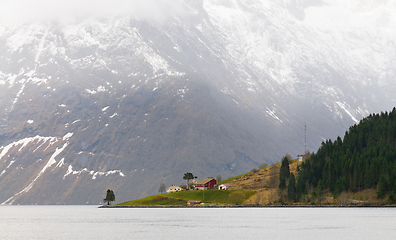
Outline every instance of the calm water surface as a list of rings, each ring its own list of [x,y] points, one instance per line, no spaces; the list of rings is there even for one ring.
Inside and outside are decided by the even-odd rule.
[[[215,208],[194,209],[186,208],[146,209],[135,208],[125,209],[100,209],[95,206],[0,206],[0,239],[396,239],[396,208]]]

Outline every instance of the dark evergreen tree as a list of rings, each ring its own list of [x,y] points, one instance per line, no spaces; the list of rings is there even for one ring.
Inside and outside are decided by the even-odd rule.
[[[281,164],[279,177],[280,179],[283,178],[286,180],[289,178],[290,174],[289,164],[289,160],[287,156],[283,157]]]
[[[388,191],[389,187],[387,177],[386,179],[385,175],[381,175],[380,179],[379,180],[378,186],[377,197],[379,199],[383,199],[385,195]]]
[[[290,175],[287,188],[287,197],[289,201],[291,201],[295,202],[296,200],[296,186],[295,177],[293,173],[290,173]]]
[[[286,189],[286,179],[283,177],[281,177],[280,180],[278,187],[279,189],[284,190]]]
[[[115,201],[115,195],[113,191],[114,190],[108,189],[106,193],[106,198],[102,200],[105,202],[107,202],[108,205],[110,205],[110,201],[111,202]]]

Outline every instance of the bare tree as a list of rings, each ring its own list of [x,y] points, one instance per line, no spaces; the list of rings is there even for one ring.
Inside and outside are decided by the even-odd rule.
[[[277,168],[274,166],[272,166],[269,170],[269,176],[267,178],[267,182],[266,182],[267,184],[266,185],[270,188],[277,188],[279,183],[278,182],[279,180],[277,176],[278,175],[277,172]]]
[[[217,183],[222,181],[222,179],[221,175],[217,175],[216,178]]]
[[[161,183],[159,188],[158,191],[158,192],[162,193],[166,191],[166,187],[164,183]]]
[[[261,192],[257,192],[256,195],[255,201],[256,205],[260,205],[261,199]]]
[[[277,192],[275,191],[271,191],[269,194],[268,199],[268,203],[271,204],[272,204],[277,201]]]
[[[265,168],[269,166],[268,165],[267,163],[263,163],[259,165],[259,169]]]
[[[284,157],[285,158],[287,158],[290,164],[291,162],[292,164],[292,160],[293,160],[290,154],[288,153],[286,153]]]

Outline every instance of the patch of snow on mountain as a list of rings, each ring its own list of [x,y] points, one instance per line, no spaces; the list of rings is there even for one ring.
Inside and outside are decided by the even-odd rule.
[[[339,102],[337,101],[336,104],[347,113],[348,116],[356,123],[360,122],[351,114],[351,112],[347,109],[348,107],[345,103]]]
[[[37,51],[36,57],[35,58],[35,62],[38,63],[39,58],[41,53],[42,53],[44,46],[46,37],[48,33],[49,29],[47,27],[45,31],[45,32],[40,42],[39,47]]]
[[[244,69],[249,68],[260,75],[266,74],[279,83],[284,84],[295,80],[294,72],[292,66],[294,61],[292,41],[287,40],[290,34],[285,31],[286,26],[276,26],[278,19],[291,22],[293,21],[288,14],[275,4],[271,3],[273,12],[267,11],[268,4],[260,1],[253,1],[248,4],[238,1],[233,0],[226,3],[218,1],[204,1],[204,9],[208,12],[211,22],[219,31],[225,35],[224,44],[227,49],[227,53],[231,55],[232,59],[240,65],[238,69],[242,75],[248,75]],[[244,78],[245,83],[251,85],[246,88],[252,92],[261,88],[255,81],[248,81]],[[272,25],[271,21],[275,22]]]
[[[105,87],[103,86],[99,86],[96,90],[92,90],[86,89],[86,93],[87,92],[91,94],[95,94],[100,92],[104,92],[107,91]]]
[[[43,141],[43,142],[40,146],[50,140],[51,141],[55,140],[57,138],[52,137],[48,137],[34,136],[36,137],[25,138],[18,141],[16,141],[7,145],[8,146],[2,146],[0,149],[2,150],[0,153],[0,159],[2,159],[12,147],[16,147],[17,146],[22,145],[19,149],[18,151],[20,151],[30,143],[32,143],[35,141],[37,141],[37,143],[41,141]]]
[[[70,133],[70,132],[66,134],[63,138],[64,142],[65,140],[69,140],[69,137],[70,139],[73,135],[73,133]]]
[[[61,168],[64,164],[64,158],[63,158],[58,162],[59,163],[55,166]],[[52,172],[54,170],[53,168]]]
[[[272,117],[278,121],[282,123],[283,122],[276,114],[276,110],[274,109],[272,110],[267,107],[267,109],[266,113],[267,113]]]
[[[33,180],[22,190],[2,203],[1,205],[10,204],[12,204],[17,196],[23,193],[27,193],[30,189],[32,189],[36,180],[41,177],[44,172],[55,163],[56,163],[55,157],[57,156],[67,147],[68,143],[65,143],[62,148],[56,148],[55,152],[53,153],[47,163]]]
[[[5,85],[7,82],[10,86],[10,87],[14,85],[15,79],[19,76],[16,74],[6,74],[0,71],[0,85]]]
[[[29,81],[23,80],[22,81],[22,85],[18,93],[17,93],[15,98],[11,106],[10,111],[11,112],[14,108],[15,105],[19,99],[20,95],[21,95],[25,88],[26,84]]]
[[[184,98],[185,94],[187,93],[189,89],[185,86],[184,88],[178,90],[177,93],[181,98]]]
[[[14,161],[10,161],[9,165],[6,167],[7,168],[3,170],[0,175],[1,176],[7,171],[5,170],[11,167],[11,165],[16,161],[12,160]]]
[[[33,35],[36,31],[40,31],[40,27],[33,25],[31,25],[27,27],[20,27],[18,30],[14,29],[7,29],[8,31],[7,32],[8,34],[12,33],[10,37],[7,38],[6,46],[9,48],[11,52],[21,51],[23,49],[23,45],[33,43],[36,39],[37,38]]]
[[[59,155],[68,145],[68,143],[65,143],[62,148],[56,148],[55,152],[53,154],[50,158],[46,165],[45,166],[40,172],[38,176],[39,177],[45,172],[47,168],[51,167],[52,165],[56,163],[55,157]]]
[[[83,169],[78,171],[74,170],[73,169],[72,165],[69,165],[68,169],[63,177],[64,180],[68,175],[72,174],[75,175],[80,175],[85,172],[90,173],[88,174],[92,175],[92,179],[94,180],[98,177],[96,176],[107,176],[113,174],[117,174],[117,173],[122,177],[126,176],[121,172],[123,171],[119,170],[112,170],[105,172],[98,171],[96,172],[92,170],[90,171],[86,168]]]
[[[38,84],[36,85],[40,85],[44,83],[47,83],[48,80],[44,78],[33,77],[28,79],[28,80],[32,82]],[[56,89],[53,89],[54,92]]]
[[[118,113],[115,112],[114,114],[109,117],[110,118],[114,118],[112,117],[118,116]]]

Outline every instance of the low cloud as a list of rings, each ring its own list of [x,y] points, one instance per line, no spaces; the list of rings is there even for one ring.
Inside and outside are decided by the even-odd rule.
[[[28,0],[4,0],[0,2],[0,22],[4,24],[17,22],[22,23],[57,21],[70,21],[87,17],[93,17],[110,18],[124,15],[128,15],[147,20],[153,20],[161,22],[175,15],[180,16],[185,15],[185,8],[182,0]]]

